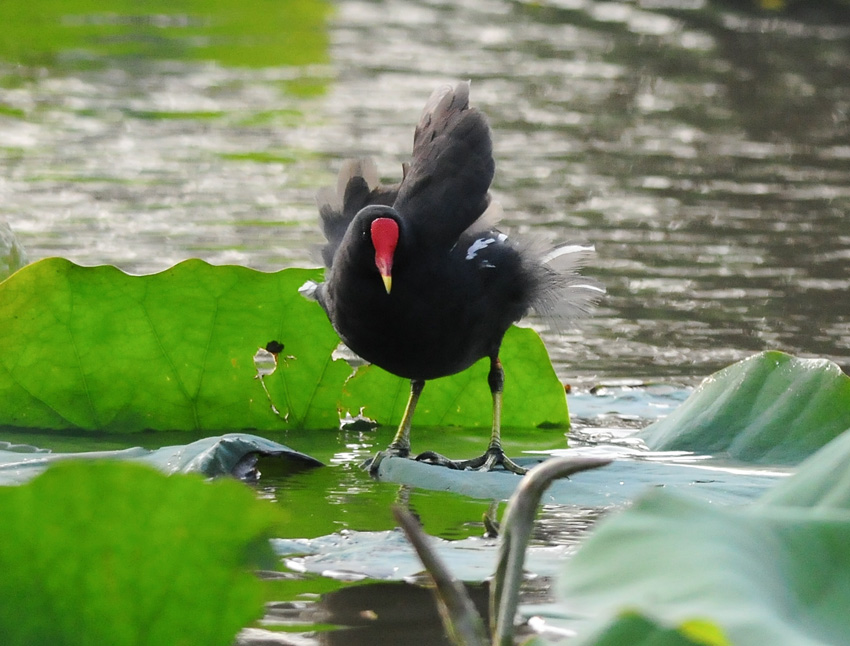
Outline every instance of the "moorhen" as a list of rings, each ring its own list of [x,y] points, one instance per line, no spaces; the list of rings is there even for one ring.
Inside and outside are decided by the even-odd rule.
[[[409,457],[411,421],[425,381],[461,372],[483,357],[490,359],[488,382],[493,398],[493,423],[489,447],[481,457],[456,462],[429,451],[415,458],[451,467],[489,470],[498,465],[519,474],[526,472],[505,455],[499,438],[504,374],[499,358],[500,344],[508,328],[532,310],[569,318],[585,310],[605,290],[576,271],[593,251],[592,246],[562,246],[543,256],[515,243],[494,227],[497,210],[488,193],[494,172],[490,129],[482,112],[469,106],[469,83],[438,88],[428,100],[415,131],[411,163],[403,165],[403,180],[395,186],[380,186],[374,164],[368,160],[348,161],[341,170],[336,191],[327,188],[318,194],[321,224],[327,243],[321,251],[327,269],[324,282],[312,291],[346,346],[361,358],[411,382],[410,396],[396,435],[386,451],[371,462],[373,471],[385,455]]]

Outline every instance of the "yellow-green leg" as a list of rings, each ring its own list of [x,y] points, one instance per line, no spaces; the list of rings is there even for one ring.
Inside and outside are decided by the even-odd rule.
[[[410,453],[410,434],[414,412],[426,381],[413,379],[411,383],[410,393],[403,416],[396,434],[386,450],[380,452],[374,457],[362,464],[361,468],[368,469],[372,475],[377,474],[379,464],[386,457],[408,457]]]
[[[395,437],[387,448],[388,453],[402,457],[407,457],[410,452],[410,432],[412,424],[412,419],[420,396],[424,388],[425,380],[414,380],[411,383],[410,393],[404,413]]]

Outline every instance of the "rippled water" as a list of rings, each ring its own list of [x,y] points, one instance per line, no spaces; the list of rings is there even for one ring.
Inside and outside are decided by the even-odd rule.
[[[395,178],[410,149],[413,124],[432,87],[448,80],[473,79],[473,101],[491,116],[498,164],[494,193],[504,205],[509,228],[551,240],[585,240],[595,242],[599,257],[589,271],[605,283],[610,294],[578,332],[547,336],[562,377],[579,384],[617,377],[694,379],[763,348],[778,348],[802,355],[825,356],[850,366],[850,228],[847,223],[850,200],[850,23],[829,15],[802,16],[741,14],[696,0],[627,2],[466,0],[461,2],[339,1],[328,27],[331,62],[301,67],[235,68],[215,62],[106,58],[98,65],[0,66],[0,216],[10,223],[33,258],[58,254],[84,264],[114,263],[132,272],[154,272],[191,256],[268,270],[313,262],[313,247],[320,242],[312,197],[319,186],[332,182],[342,157],[372,155],[387,179]]]

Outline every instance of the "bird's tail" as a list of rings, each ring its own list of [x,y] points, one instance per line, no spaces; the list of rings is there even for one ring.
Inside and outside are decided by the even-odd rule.
[[[605,293],[605,289],[599,281],[581,274],[580,271],[595,254],[594,245],[564,244],[556,247],[542,256],[540,288],[533,305],[535,311],[558,329],[562,329],[588,314]]]

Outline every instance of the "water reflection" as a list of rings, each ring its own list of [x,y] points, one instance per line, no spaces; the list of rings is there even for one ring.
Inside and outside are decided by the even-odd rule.
[[[324,595],[318,601],[272,603],[268,607],[262,625],[269,627],[304,625],[306,629],[320,625],[335,625],[343,628],[325,632],[296,634],[281,634],[259,629],[249,629],[242,632],[237,641],[238,646],[262,646],[295,644],[331,646],[338,645],[353,646],[364,644],[437,646],[451,643],[444,633],[432,590],[418,585],[400,582],[381,582],[342,588]],[[481,616],[488,617],[488,585],[466,585],[467,591]]]
[[[395,178],[410,149],[412,124],[432,86],[447,79],[473,78],[473,99],[492,117],[498,168],[494,192],[507,211],[506,225],[551,241],[569,239],[595,241],[600,256],[592,271],[608,285],[609,295],[595,317],[578,331],[547,335],[561,376],[581,386],[608,377],[695,379],[764,347],[833,358],[847,369],[850,364],[850,301],[847,297],[850,239],[847,231],[850,81],[850,29],[844,15],[825,15],[824,4],[802,16],[743,14],[719,5],[692,1],[599,3],[586,0],[429,2],[346,0],[328,25],[331,64],[288,66],[269,48],[266,67],[234,67],[212,53],[202,63],[173,49],[169,60],[129,59],[108,49],[77,43],[97,65],[66,67],[47,60],[24,67],[0,62],[0,216],[10,222],[33,258],[57,254],[85,264],[113,263],[134,272],[158,271],[188,256],[267,269],[313,262],[312,249],[319,241],[312,194],[332,180],[342,157],[373,155],[384,175]],[[263,54],[263,38],[256,38],[254,51]]]

